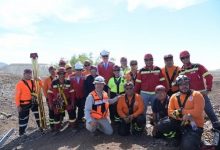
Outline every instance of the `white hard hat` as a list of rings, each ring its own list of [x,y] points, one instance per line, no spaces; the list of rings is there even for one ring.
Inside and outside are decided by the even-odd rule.
[[[94,81],[93,84],[100,83],[106,84],[105,83],[105,79],[101,76],[97,76]]]
[[[82,70],[83,68],[83,64],[82,63],[78,61],[75,65],[75,70]]]
[[[105,56],[109,55],[109,52],[105,50],[102,50],[100,54],[101,56]]]
[[[176,79],[176,85],[180,85],[184,83],[184,82],[188,82],[189,84],[190,79],[185,75],[179,75]]]

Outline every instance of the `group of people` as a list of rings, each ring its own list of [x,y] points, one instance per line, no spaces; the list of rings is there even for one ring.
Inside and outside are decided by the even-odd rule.
[[[179,140],[181,149],[199,149],[204,122],[204,110],[211,121],[214,128],[220,130],[220,123],[216,115],[213,110],[208,94],[212,89],[212,83],[213,77],[203,65],[191,63],[190,58],[190,53],[186,50],[181,52],[179,56],[184,66],[180,67],[174,65],[173,55],[169,54],[164,56],[165,67],[161,68],[154,65],[154,60],[152,54],[148,54],[144,55],[145,66],[139,70],[137,60],[130,60],[130,67],[127,66],[127,57],[121,57],[120,61],[121,65],[116,65],[109,60],[109,51],[103,50],[100,54],[103,60],[96,66],[92,66],[90,61],[78,62],[74,65],[74,72],[72,66],[67,64],[64,60],[60,60],[58,69],[52,66],[49,69],[50,76],[45,79],[41,82],[44,94],[48,103],[50,127],[52,131],[59,132],[62,128],[62,123],[66,112],[68,113],[69,123],[69,127],[74,130],[78,128],[86,128],[95,135],[100,131],[110,136],[115,130],[120,135],[124,136],[129,135],[140,135],[144,132],[146,124],[146,116],[147,108],[151,107],[153,112],[151,122],[154,127],[152,135],[157,138],[174,138]],[[19,134],[24,135],[28,121],[30,108],[35,115],[36,121],[40,128],[37,104],[32,104],[33,94],[35,91],[35,86],[32,77],[32,70],[25,68],[22,80],[16,85],[16,94],[15,99],[19,114]]]

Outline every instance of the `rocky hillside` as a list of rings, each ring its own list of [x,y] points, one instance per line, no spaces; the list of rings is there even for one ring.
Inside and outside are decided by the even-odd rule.
[[[11,64],[3,67],[1,68],[0,69],[1,72],[8,73],[20,76],[21,74],[22,76],[23,70],[27,68],[32,69],[32,64],[20,64],[14,63],[16,64]],[[48,65],[46,64],[39,64],[40,72],[40,76],[44,76],[48,75]]]

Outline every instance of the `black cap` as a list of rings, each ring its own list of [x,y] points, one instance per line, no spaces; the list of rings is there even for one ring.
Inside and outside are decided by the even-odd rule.
[[[32,70],[30,69],[24,69],[24,73],[32,73]]]

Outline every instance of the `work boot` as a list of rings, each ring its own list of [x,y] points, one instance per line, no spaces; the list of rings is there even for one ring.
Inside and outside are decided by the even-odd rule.
[[[76,126],[75,122],[70,122],[72,123],[69,122],[68,128],[70,128],[71,132],[75,133],[78,132],[77,126]]]

